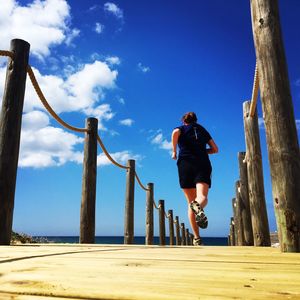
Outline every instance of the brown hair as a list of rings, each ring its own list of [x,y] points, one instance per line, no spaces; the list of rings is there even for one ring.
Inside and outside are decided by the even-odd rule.
[[[195,113],[193,112],[189,112],[185,114],[184,114],[181,120],[187,124],[189,124],[197,122],[197,117]]]

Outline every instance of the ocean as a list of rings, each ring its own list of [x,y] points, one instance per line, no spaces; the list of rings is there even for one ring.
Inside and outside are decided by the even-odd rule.
[[[39,241],[43,242],[56,243],[79,243],[79,236],[35,236],[34,238]],[[124,236],[95,236],[95,244],[124,244]],[[227,246],[227,237],[202,237],[204,245],[211,246]],[[141,245],[145,245],[145,237],[141,236],[134,237],[134,244]],[[159,237],[154,237],[154,245],[159,245]],[[170,244],[169,243],[169,239],[170,238],[166,237],[166,245]]]

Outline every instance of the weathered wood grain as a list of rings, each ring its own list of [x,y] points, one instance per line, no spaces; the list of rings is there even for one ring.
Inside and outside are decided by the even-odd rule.
[[[6,299],[29,300],[54,298],[73,299],[183,299],[300,299],[300,268],[299,255],[295,253],[281,253],[279,248],[261,247],[207,247],[168,247],[133,245],[55,245],[51,245],[0,247],[0,299],[5,299],[2,295],[11,295]]]
[[[94,243],[95,239],[95,215],[96,193],[97,162],[97,146],[98,124],[98,120],[95,118],[86,118],[86,127],[88,130],[85,135],[84,155],[83,164],[82,194],[81,201],[80,226],[80,243]]]
[[[146,198],[146,231],[145,244],[147,245],[151,245],[153,244],[154,230],[153,209],[154,201],[154,184],[152,183],[148,183],[147,187]]]
[[[244,152],[238,152],[239,172],[240,177],[239,182],[239,193],[241,202],[242,210],[243,235],[244,245],[249,246],[250,246],[254,245],[253,234],[251,219],[250,205],[249,201],[248,180],[247,167],[247,163],[245,160],[246,153]]]
[[[272,182],[272,191],[280,243],[282,251],[289,252],[300,252],[300,165],[299,146],[289,82],[287,66],[281,30],[278,5],[277,0],[251,0],[252,25],[257,59],[258,67],[260,91],[265,125]]]
[[[11,41],[10,51],[14,52],[14,59],[9,59],[7,67],[6,78],[0,118],[0,198],[0,245],[9,245],[11,237],[13,219],[14,201],[19,151],[22,115],[25,91],[26,78],[28,61],[30,45],[24,41],[19,39],[15,39]]]
[[[253,232],[254,244],[256,246],[270,246],[270,236],[267,212],[266,207],[264,187],[262,163],[261,151],[259,133],[257,109],[253,117],[249,117],[250,102],[246,100],[243,104],[244,126],[245,132],[247,164],[248,183],[251,218]]]
[[[127,168],[128,166],[126,177],[126,183],[125,202],[125,206],[124,227],[124,244],[133,244],[134,242],[134,202],[135,180],[135,160],[128,160],[127,163]]]

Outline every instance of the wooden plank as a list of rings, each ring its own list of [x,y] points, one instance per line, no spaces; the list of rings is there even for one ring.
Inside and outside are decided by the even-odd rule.
[[[282,254],[278,248],[262,247],[197,247],[183,246],[179,247],[131,245],[38,245],[36,246],[4,246],[0,248],[0,297],[5,294],[59,297],[78,299],[216,299],[224,298],[229,299],[239,298],[256,299],[268,298],[277,299],[300,299],[300,264],[299,255],[295,253]]]

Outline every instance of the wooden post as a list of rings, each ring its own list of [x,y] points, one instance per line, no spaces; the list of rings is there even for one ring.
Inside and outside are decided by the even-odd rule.
[[[9,57],[6,74],[6,79],[3,97],[0,119],[0,195],[1,199],[0,214],[0,245],[9,245],[11,238],[13,219],[14,201],[16,181],[19,152],[21,126],[25,89],[30,44],[20,39],[15,39],[11,41],[10,51],[12,51],[14,56],[12,61]]]
[[[252,246],[254,245],[252,225],[251,220],[251,216],[249,199],[248,184],[247,163],[245,160],[246,153],[244,152],[238,152],[239,172],[240,176],[239,185],[239,189],[240,193],[239,194],[241,202],[242,210],[243,235],[244,245],[248,246]]]
[[[154,184],[152,183],[148,183],[147,188],[148,189],[146,193],[146,237],[145,241],[146,245],[153,245],[153,239],[154,233],[153,235],[154,230],[153,221],[153,214],[154,194]]]
[[[267,213],[265,199],[262,163],[258,124],[257,109],[253,117],[249,117],[250,101],[243,102],[244,124],[246,145],[247,151],[246,150],[248,180],[249,196],[251,216],[253,233],[254,243],[255,246],[270,246],[270,236]]]
[[[238,223],[237,210],[236,198],[232,198],[232,206],[233,212],[234,228],[234,235],[235,245],[240,245],[239,238],[239,234],[238,234],[240,230],[239,227],[240,224]]]
[[[186,242],[186,245],[190,245],[189,230],[187,227],[185,230],[186,235],[185,233]]]
[[[193,245],[194,235],[192,234],[190,234],[190,245]]]
[[[299,146],[289,82],[288,74],[279,16],[278,2],[275,0],[251,0],[252,23],[258,68],[260,91],[265,124],[272,183],[273,198],[281,251],[286,252],[300,252],[300,165]]]
[[[96,191],[97,163],[97,144],[98,124],[98,120],[95,118],[86,118],[86,128],[89,130],[85,134],[84,156],[83,165],[82,193],[81,202],[80,229],[80,243],[95,243],[95,213]]]
[[[244,207],[243,206],[242,200],[240,196],[240,190],[239,188],[240,184],[238,179],[235,183],[236,198],[235,202],[236,206],[236,215],[235,224],[237,224],[237,238],[238,244],[239,246],[243,246],[245,245],[244,236],[243,219],[242,221],[243,211]]]
[[[182,222],[180,228],[181,226],[181,243],[182,247],[184,245],[186,245],[185,229],[185,224],[183,223]]]
[[[128,160],[127,163],[127,167],[128,167],[126,175],[126,183],[125,204],[125,213],[124,234],[124,244],[133,244],[134,242],[134,199],[135,177],[135,160]]]
[[[235,228],[234,219],[235,218],[231,217],[230,228],[230,236],[231,246],[235,246],[236,245],[235,236]]]
[[[176,245],[179,245],[177,246],[181,245],[180,234],[180,227],[179,218],[177,215],[175,218],[176,226],[175,224],[176,234]]]
[[[174,241],[174,230],[173,215],[173,210],[168,210],[169,228],[169,233],[170,245],[174,245],[175,244]]]
[[[228,234],[227,241],[227,245],[230,246],[231,246],[231,241],[230,234]]]
[[[159,200],[159,231],[160,237],[159,242],[161,246],[164,246],[165,244],[165,211],[164,200]]]

